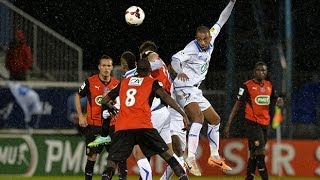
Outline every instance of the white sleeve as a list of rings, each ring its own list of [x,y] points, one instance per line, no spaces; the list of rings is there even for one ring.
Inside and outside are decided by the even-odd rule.
[[[224,10],[222,11],[218,20],[215,24],[210,30],[210,31],[212,38],[211,42],[213,43],[215,39],[218,35],[221,29],[227,21],[229,18],[233,9],[235,2],[235,0],[234,1],[230,1]]]
[[[178,74],[182,73],[183,72],[180,61],[178,61],[180,60],[174,57],[172,57],[171,65],[174,71]]]
[[[210,35],[211,33],[212,38],[210,43],[213,44],[216,38],[220,32],[221,28],[221,26],[220,25],[216,23],[210,30]]]

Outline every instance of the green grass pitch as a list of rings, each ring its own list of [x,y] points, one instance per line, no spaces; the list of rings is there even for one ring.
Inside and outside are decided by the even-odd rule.
[[[0,180],[75,180],[84,179],[84,177],[82,176],[38,176],[28,177],[10,176],[0,176]],[[223,177],[198,177],[190,176],[190,179],[193,180],[211,180],[215,179],[220,180],[244,180],[244,177],[235,176]],[[319,178],[305,178],[285,177],[271,177],[268,179],[273,180],[315,180]],[[130,180],[136,180],[139,178],[136,176],[131,176],[127,179]],[[93,180],[100,180],[100,177],[98,176],[94,176]],[[255,180],[261,180],[261,178],[260,177],[256,177]],[[176,176],[171,179],[173,180],[177,180]],[[159,177],[155,177],[152,179],[159,179]],[[118,179],[118,177],[114,177],[113,179]]]

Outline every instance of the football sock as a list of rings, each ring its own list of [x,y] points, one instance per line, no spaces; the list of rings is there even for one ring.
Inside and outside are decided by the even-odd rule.
[[[260,175],[262,179],[263,180],[268,180],[268,174],[265,162],[265,156],[263,155],[257,155],[256,159],[257,163],[258,170]]]
[[[108,119],[103,119],[102,129],[101,134],[102,137],[107,137],[109,134],[109,127],[111,126],[109,126],[111,119],[111,117],[106,118]]]
[[[170,166],[167,164],[166,168],[162,176],[164,180],[165,179],[168,180],[172,177],[174,173]],[[172,155],[175,157],[175,158],[183,168],[184,170],[185,172],[186,170],[184,166],[184,160],[183,156],[179,157],[175,154]]]
[[[119,180],[126,180],[127,178],[127,162],[125,161],[120,161],[118,164],[118,170],[119,176]]]
[[[247,167],[247,173],[246,180],[253,180],[255,175],[256,166],[257,162],[255,158],[253,157],[249,157]]]
[[[147,158],[144,158],[137,161],[137,163],[139,168],[140,176],[142,180],[152,180],[152,170],[149,162]]]
[[[202,124],[198,123],[192,123],[189,133],[188,138],[188,157],[195,157],[195,156],[199,142],[199,137],[200,131],[202,127]]]
[[[85,168],[85,180],[92,180],[94,167],[95,163],[95,161],[93,161],[87,160]]]
[[[219,157],[219,151],[218,153],[219,147],[219,138],[220,134],[219,131],[220,124],[216,125],[214,125],[208,124],[207,136],[209,141],[210,150],[211,152],[211,156]]]
[[[172,157],[168,159],[167,162],[170,166],[178,178],[180,180],[187,180],[188,178],[188,177],[186,173],[180,164],[177,160],[176,158]]]
[[[105,171],[103,171],[103,173],[101,177],[101,180],[111,180],[113,175],[114,175],[115,171],[116,170],[112,167],[107,167]]]
[[[166,168],[163,174],[161,179],[169,180],[172,176],[173,174],[173,172],[170,166],[169,166],[167,163]]]

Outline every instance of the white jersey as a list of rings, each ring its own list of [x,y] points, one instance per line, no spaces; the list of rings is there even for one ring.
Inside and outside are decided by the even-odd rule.
[[[189,77],[189,80],[184,82],[180,80],[177,77],[174,81],[174,84],[175,88],[180,87],[186,87],[199,86],[201,82],[205,79],[206,74],[207,74],[211,57],[214,47],[214,41],[217,36],[219,33],[221,28],[219,24],[215,24],[210,30],[210,33],[212,37],[212,39],[207,50],[203,50],[200,46],[196,40],[191,41],[184,49],[178,52],[174,55],[173,55],[172,59],[177,59],[179,60],[184,73]]]

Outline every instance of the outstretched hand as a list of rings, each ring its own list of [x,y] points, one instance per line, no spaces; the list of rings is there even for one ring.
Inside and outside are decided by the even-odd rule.
[[[111,115],[116,116],[117,116],[119,110],[114,106],[112,104],[108,103],[107,106],[108,111]]]
[[[189,78],[185,73],[181,73],[177,75],[177,78],[182,81],[184,82],[189,80]]]

